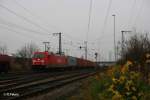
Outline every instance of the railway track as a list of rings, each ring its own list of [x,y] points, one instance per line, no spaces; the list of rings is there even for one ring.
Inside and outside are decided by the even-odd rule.
[[[34,74],[31,70],[30,72],[20,72],[16,73],[14,72],[10,72],[6,74],[0,74],[0,81],[5,80],[9,80],[18,78],[22,76]]]
[[[31,75],[30,77],[25,77],[11,80],[4,81],[0,81],[0,92],[7,89],[8,88],[9,88],[19,85],[29,83],[35,81],[42,80],[47,78],[51,76],[49,74],[45,74],[43,75],[35,75],[37,76],[34,75],[31,79]]]
[[[0,85],[9,83],[16,82],[22,80],[26,80],[28,78],[33,77],[37,77],[43,75],[41,74],[45,75],[43,74],[48,75],[55,75],[60,74],[65,72],[63,71],[56,71],[58,72],[54,71],[56,72],[26,72],[20,73],[22,72],[18,73],[12,73],[4,74],[0,75]]]
[[[72,72],[55,72],[51,73],[35,73],[31,75],[26,76],[25,74],[24,77],[20,77],[15,79],[6,80],[0,81],[0,92],[5,90],[9,88],[13,88],[12,87],[24,84],[30,83],[35,81],[42,80],[52,77],[59,76],[64,74],[68,74]]]
[[[11,87],[4,88],[1,90],[0,91],[0,100],[14,100],[18,99],[19,100],[25,97],[31,96],[35,95],[39,93],[43,93],[50,90],[52,91],[52,90],[61,86],[64,86],[65,85],[73,82],[87,77],[96,73],[97,72],[91,71],[80,71],[72,73],[67,73],[66,75],[66,73],[53,77],[55,76],[47,78],[41,80],[31,81],[33,82],[24,83],[19,85],[15,85],[10,88]]]

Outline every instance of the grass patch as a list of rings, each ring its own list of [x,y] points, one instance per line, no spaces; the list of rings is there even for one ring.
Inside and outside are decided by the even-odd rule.
[[[84,81],[82,86],[79,91],[79,93],[73,96],[71,96],[64,100],[150,100],[150,85],[149,85],[144,81],[141,78],[141,74],[138,72],[130,71],[129,68],[129,63],[125,64],[127,65],[121,66],[114,66],[109,69],[105,72],[98,73],[94,76],[90,77],[87,81]]]

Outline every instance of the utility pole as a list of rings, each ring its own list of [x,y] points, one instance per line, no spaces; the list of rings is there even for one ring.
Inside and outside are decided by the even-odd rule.
[[[87,41],[85,41],[85,58],[87,61],[87,51],[88,53],[87,46]]]
[[[80,46],[80,49],[84,48],[85,50],[85,58],[87,61],[87,41],[84,42],[85,46]]]
[[[116,45],[115,32],[115,16],[117,15],[113,14],[112,16],[114,17],[114,52],[115,62],[117,57],[116,52]]]
[[[124,33],[131,32],[133,31],[121,31],[122,35],[122,41],[121,45],[122,49],[122,55],[123,57],[124,45]]]
[[[109,61],[112,61],[112,53],[113,52],[109,51]]]
[[[119,52],[119,48],[117,44],[116,49],[116,59],[118,59]]]
[[[43,43],[45,46],[45,51],[48,51],[49,49],[49,47],[48,47],[50,43],[51,42],[43,42]]]
[[[61,56],[62,54],[62,47],[61,38],[61,34],[63,33],[59,32],[61,33],[53,33],[53,35],[59,35],[59,52],[58,52]]]

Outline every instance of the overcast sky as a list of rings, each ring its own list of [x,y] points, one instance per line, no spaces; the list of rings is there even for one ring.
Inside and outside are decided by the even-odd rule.
[[[79,57],[84,56],[84,50],[80,50],[78,46],[83,46],[86,39],[88,28],[89,9],[90,5],[90,0],[0,0],[0,45],[7,45],[8,51],[9,53],[13,53],[22,46],[26,43],[30,43],[32,42],[36,44],[44,51],[44,45],[41,43],[45,41],[50,41],[51,51],[57,52],[58,46],[58,37],[52,35],[52,33],[61,32],[63,33],[62,39],[63,43],[63,49],[68,55],[77,56]],[[113,14],[117,15],[116,16],[116,41],[121,41],[121,30],[135,30],[142,33],[146,32],[150,32],[150,0],[92,0],[92,10],[91,15],[90,28],[88,34],[88,48],[89,53],[88,58],[94,60],[94,52],[100,53],[101,59],[106,60],[113,59],[113,51],[114,53],[113,44]],[[126,38],[130,36],[128,33],[126,36]]]

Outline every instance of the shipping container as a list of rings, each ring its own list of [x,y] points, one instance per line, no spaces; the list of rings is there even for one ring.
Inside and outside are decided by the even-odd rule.
[[[77,59],[75,57],[69,56],[68,56],[67,60],[68,58],[68,66],[73,67],[77,66]]]

